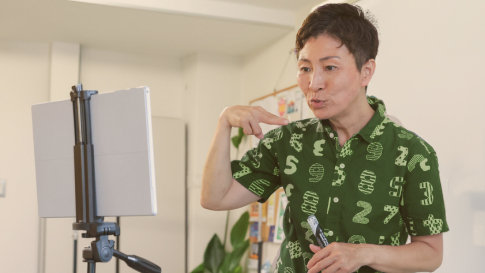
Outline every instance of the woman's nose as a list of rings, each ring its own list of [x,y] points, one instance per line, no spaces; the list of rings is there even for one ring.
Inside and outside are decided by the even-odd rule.
[[[316,91],[321,90],[324,88],[325,84],[323,73],[319,71],[315,71],[312,75],[309,87],[313,90]]]

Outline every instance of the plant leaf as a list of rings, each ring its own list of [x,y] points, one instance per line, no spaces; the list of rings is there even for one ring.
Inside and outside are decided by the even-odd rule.
[[[242,273],[242,268],[240,264],[239,266],[234,269],[231,273]]]
[[[231,139],[232,143],[236,149],[238,149],[240,144],[241,144],[242,140],[245,135],[242,128],[239,128],[238,133],[238,135],[232,137]]]
[[[205,269],[204,265],[202,262],[201,264],[191,271],[191,273],[204,273]]]
[[[243,242],[239,244],[235,247],[234,248],[230,256],[228,268],[229,269],[225,272],[232,272],[239,266],[242,258],[245,253],[249,247],[249,239],[248,239]]]
[[[224,250],[221,242],[217,234],[214,234],[207,246],[204,255],[204,267],[213,273],[217,273],[220,266],[224,258],[225,254],[225,250]]]
[[[234,225],[231,231],[231,235],[230,239],[231,241],[231,245],[234,247],[243,242],[246,236],[248,230],[249,222],[249,215],[248,211],[247,211],[242,214],[238,220]]]
[[[229,268],[230,262],[232,258],[232,254],[231,252],[227,252],[221,265],[218,272],[223,273],[229,272]]]

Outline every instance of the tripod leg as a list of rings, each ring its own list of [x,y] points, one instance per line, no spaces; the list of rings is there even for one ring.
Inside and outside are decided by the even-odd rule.
[[[87,264],[88,267],[87,270],[88,273],[95,273],[95,267],[96,265],[94,261],[88,261]]]

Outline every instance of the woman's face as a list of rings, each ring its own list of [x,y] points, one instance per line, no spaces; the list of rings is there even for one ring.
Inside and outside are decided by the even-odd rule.
[[[297,81],[299,86],[304,93],[308,104],[316,117],[320,119],[335,119],[343,116],[351,112],[354,108],[354,104],[360,96],[365,96],[365,87],[371,79],[365,75],[369,73],[362,73],[370,61],[364,64],[361,71],[357,69],[354,57],[345,46],[338,40],[326,34],[322,34],[314,38],[310,38],[299,52]]]

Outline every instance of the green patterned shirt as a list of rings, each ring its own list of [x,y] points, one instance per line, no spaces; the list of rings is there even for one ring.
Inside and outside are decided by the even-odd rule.
[[[436,154],[432,147],[417,135],[396,124],[386,117],[384,103],[374,97],[368,97],[368,102],[376,112],[366,126],[357,134],[353,136],[341,147],[339,143],[337,133],[332,129],[328,120],[319,120],[315,118],[297,121],[270,131],[259,143],[257,147],[247,152],[240,161],[232,161],[233,177],[252,192],[261,197],[260,202],[264,202],[277,188],[283,187],[289,202],[285,212],[283,226],[285,238],[281,246],[277,267],[278,272],[291,273],[307,272],[306,265],[313,254],[309,248],[309,243],[316,244],[316,240],[307,221],[307,217],[312,214],[316,216],[329,242],[368,243],[380,245],[404,245],[409,235],[431,235],[448,231],[439,174]],[[371,268],[364,266],[357,272],[377,272]]]

